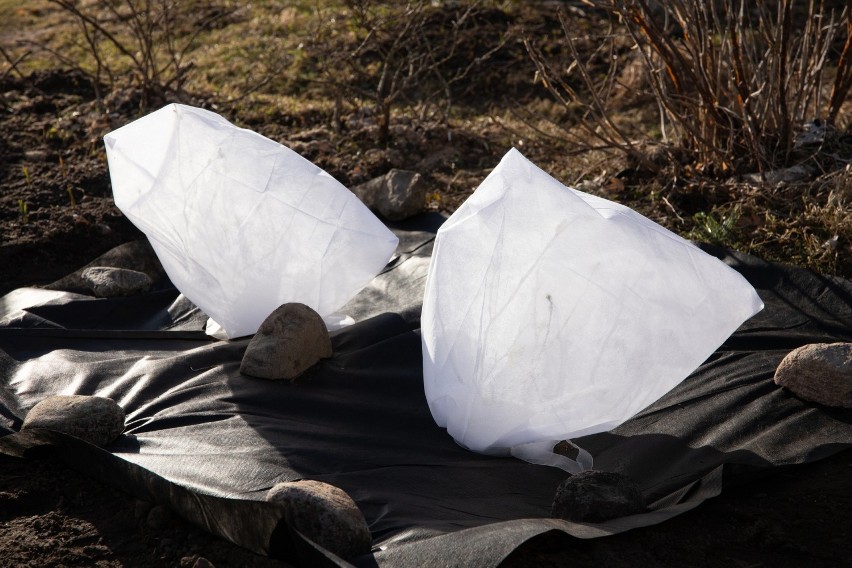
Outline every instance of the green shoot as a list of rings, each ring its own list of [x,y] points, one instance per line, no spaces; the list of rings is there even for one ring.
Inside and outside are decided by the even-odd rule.
[[[21,220],[24,224],[28,224],[28,206],[22,199],[18,199],[19,213]]]

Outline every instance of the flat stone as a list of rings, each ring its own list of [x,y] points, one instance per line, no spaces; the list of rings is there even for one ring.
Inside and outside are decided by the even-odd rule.
[[[107,298],[127,296],[147,291],[152,286],[152,280],[147,274],[134,270],[110,267],[89,267],[82,272],[81,276],[96,296],[102,298]]]
[[[417,214],[425,209],[426,191],[426,185],[419,173],[407,170],[392,169],[383,175],[351,189],[367,207],[377,212],[386,219],[392,221],[402,220]]]
[[[828,406],[848,408],[852,408],[852,343],[838,342],[805,345],[790,352],[781,362],[777,368],[774,377],[774,382],[788,389],[800,398]]]
[[[289,525],[320,545],[343,558],[352,558],[370,551],[372,539],[366,520],[351,497],[344,491],[332,485],[312,480],[279,483],[270,489],[266,497],[267,501],[286,504],[285,519]]]
[[[625,476],[618,473],[593,470],[587,470],[574,475],[562,482],[557,489],[552,506],[551,516],[577,522],[599,522],[644,512],[646,508],[644,497],[638,486]]]
[[[248,345],[240,366],[241,373],[255,377],[275,380],[282,379],[292,380],[298,377],[321,360],[332,355],[331,341],[325,324],[320,316],[308,306],[298,303],[288,303],[279,307],[266,318]]]
[[[60,395],[49,397],[36,404],[28,413],[21,427],[21,430],[41,428],[53,430],[74,436],[92,444],[103,447],[115,440],[124,431],[125,414],[122,408],[110,398],[80,395]]]
[[[82,274],[86,269],[94,267],[104,267],[121,268],[146,273],[154,283],[166,278],[165,272],[153,249],[147,240],[139,240],[126,243],[109,250],[78,270],[44,287],[48,289],[82,293],[88,293],[92,290],[90,284],[83,278]]]

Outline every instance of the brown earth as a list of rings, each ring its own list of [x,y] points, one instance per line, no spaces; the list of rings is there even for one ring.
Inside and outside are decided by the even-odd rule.
[[[110,248],[141,236],[113,205],[101,136],[139,111],[132,96],[110,99],[106,116],[98,109],[88,82],[71,72],[49,71],[25,78],[6,76],[0,86],[0,295],[20,286],[46,284],[83,265]],[[852,548],[848,517],[852,507],[852,452],[848,451],[817,463],[776,472],[773,476],[729,491],[692,511],[662,524],[603,539],[566,544],[546,538],[523,547],[508,559],[506,566],[847,566]],[[159,508],[92,481],[48,457],[33,462],[0,456],[0,566],[273,566],[282,564],[253,554],[201,531]],[[292,137],[292,145],[348,184],[382,173],[397,160],[392,149],[366,153],[344,170],[321,140],[307,132]],[[474,136],[454,142],[454,150],[472,166],[497,163],[492,151]],[[443,206],[450,208],[459,195],[443,195]],[[442,152],[442,140],[435,139],[431,152]]]

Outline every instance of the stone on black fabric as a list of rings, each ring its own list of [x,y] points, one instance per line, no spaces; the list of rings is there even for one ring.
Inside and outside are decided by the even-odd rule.
[[[52,283],[45,286],[45,288],[55,290],[62,290],[81,293],[87,293],[91,290],[91,286],[83,277],[83,271],[93,267],[107,267],[127,269],[145,273],[154,283],[166,278],[164,270],[151,246],[146,239],[126,243],[108,251],[78,270]]]
[[[151,286],[152,280],[146,273],[128,269],[109,267],[90,267],[82,272],[81,277],[97,297],[108,298],[126,296],[147,291]]]
[[[260,378],[293,380],[324,358],[330,357],[332,353],[331,343],[326,326],[322,319],[316,312],[306,305],[297,303],[288,303],[279,307],[268,316],[249,343],[242,360],[240,371],[244,374]]]
[[[564,456],[572,460],[576,460],[579,454],[579,447],[569,440],[563,440],[554,445],[553,450],[555,454]]]
[[[124,431],[125,414],[123,409],[111,399],[100,397],[80,395],[59,395],[49,397],[36,404],[28,413],[22,425],[21,430],[41,428],[53,430],[74,436],[92,444],[103,447],[115,440]]]
[[[587,470],[574,475],[562,482],[557,489],[552,506],[551,516],[577,522],[601,522],[611,519],[645,512],[646,507],[642,491],[628,478],[620,473],[592,470]]]
[[[852,343],[827,343],[805,345],[790,352],[781,362],[777,368],[774,377],[774,382],[787,388],[800,398],[828,406],[852,408]]]
[[[278,483],[270,489],[266,497],[267,501],[283,503],[287,505],[285,519],[289,525],[320,545],[343,558],[351,558],[370,551],[372,538],[366,520],[351,497],[344,491],[332,485],[313,480]]]

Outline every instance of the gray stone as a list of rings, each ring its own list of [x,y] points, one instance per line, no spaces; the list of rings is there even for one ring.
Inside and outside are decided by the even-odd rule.
[[[127,296],[147,291],[152,283],[151,278],[143,272],[127,269],[108,267],[89,267],[80,275],[97,297],[107,298]]]
[[[795,349],[784,358],[777,368],[774,377],[774,382],[788,389],[800,398],[828,406],[852,408],[852,343],[839,342],[827,344],[811,344]]]
[[[104,267],[121,268],[146,273],[154,283],[165,278],[165,272],[153,249],[147,240],[141,240],[123,244],[108,251],[78,270],[46,286],[47,289],[68,291],[79,293],[89,293],[91,288],[88,282],[83,279],[82,275],[85,270],[92,267]]]
[[[577,522],[601,522],[611,519],[641,513],[647,510],[644,497],[640,489],[627,477],[618,473],[593,470],[587,470],[574,475],[561,483],[557,489],[552,506],[551,516]]]
[[[392,169],[386,174],[354,187],[352,190],[364,204],[388,220],[396,221],[408,218],[424,210],[426,198],[426,184],[418,173],[406,170]]]
[[[309,480],[279,483],[270,489],[266,497],[267,501],[286,504],[285,519],[289,525],[320,545],[343,558],[351,558],[370,551],[372,538],[364,516],[350,496],[339,488],[319,481]]]
[[[248,345],[242,360],[240,370],[244,374],[260,378],[293,380],[324,358],[330,357],[332,353],[331,341],[325,324],[320,316],[308,306],[298,303],[288,303],[279,307],[266,318]]]
[[[793,148],[796,153],[800,153],[804,152],[801,157],[805,158],[809,158],[816,152],[819,147],[835,140],[838,136],[838,132],[835,126],[821,121],[816,120],[805,124],[800,132],[795,136]]]
[[[749,174],[744,177],[746,181],[756,184],[760,184],[764,181],[771,185],[804,183],[810,181],[814,178],[814,171],[807,167],[801,165],[797,165],[791,167],[765,172],[763,177],[758,173]]]
[[[122,408],[111,399],[101,397],[78,395],[60,395],[49,397],[36,404],[28,413],[22,425],[21,430],[41,428],[59,431],[71,435],[98,446],[105,446],[115,440],[124,431],[125,414]]]

